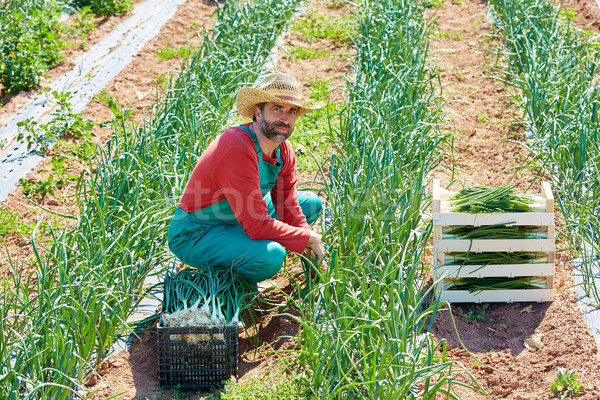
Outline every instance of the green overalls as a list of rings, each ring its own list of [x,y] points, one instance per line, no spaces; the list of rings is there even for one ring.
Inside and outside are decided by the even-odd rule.
[[[241,224],[237,221],[228,201],[225,199],[192,213],[187,213],[178,207],[175,212],[168,233],[170,250],[184,263],[195,268],[223,266],[232,266],[242,276],[250,282],[258,282],[271,278],[281,269],[286,256],[286,251],[278,242],[271,240],[252,240],[243,230]],[[283,163],[281,159],[279,145],[276,149],[277,159],[276,165],[264,161],[262,152],[257,139],[253,132],[245,126],[239,126],[252,137],[258,156],[258,166],[261,193],[267,205],[269,214],[273,219],[277,217],[269,192],[274,187]],[[309,224],[317,220],[322,208],[321,200],[316,194],[309,192],[298,192],[298,202]]]

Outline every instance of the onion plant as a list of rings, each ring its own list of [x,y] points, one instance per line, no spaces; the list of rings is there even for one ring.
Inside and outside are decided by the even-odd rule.
[[[308,281],[309,292],[296,300],[301,314],[300,361],[309,367],[308,385],[315,399],[432,399],[443,394],[455,399],[452,375],[457,365],[445,357],[445,341],[436,342],[427,332],[437,309],[437,304],[427,305],[427,291],[422,278],[421,257],[431,230],[422,217],[428,205],[425,195],[427,176],[441,156],[441,144],[446,138],[436,129],[442,118],[435,77],[428,58],[427,39],[432,27],[432,20],[424,17],[424,4],[414,0],[371,0],[360,3],[358,14],[357,58],[353,70],[354,76],[348,86],[348,103],[341,115],[340,127],[330,134],[330,139],[339,151],[332,155],[323,181],[327,196],[324,239],[328,244],[328,268],[324,271],[317,271],[318,279]]]
[[[53,242],[42,254],[34,235],[32,240],[40,267],[35,275],[27,277],[15,273],[10,283],[15,292],[5,291],[0,307],[2,369],[0,373],[0,399],[62,399],[74,397],[79,384],[91,368],[100,363],[117,335],[130,332],[127,319],[142,297],[138,291],[146,276],[158,267],[167,265],[173,258],[166,246],[167,229],[177,201],[199,156],[210,141],[221,132],[233,109],[235,93],[240,84],[255,81],[270,54],[276,40],[297,6],[298,0],[262,0],[246,2],[228,2],[216,10],[217,22],[212,33],[204,32],[202,48],[183,65],[182,72],[170,81],[166,96],[156,104],[150,119],[137,125],[128,124],[122,119],[115,122],[114,134],[105,147],[98,149],[97,162],[82,175],[77,189],[81,207],[75,228],[51,231]]]
[[[507,83],[514,88],[514,98],[523,111],[528,141],[524,144],[535,154],[530,163],[552,179],[558,205],[569,233],[572,250],[583,259],[587,293],[600,299],[600,289],[594,285],[594,277],[599,268],[594,265],[600,252],[600,176],[599,172],[600,158],[599,128],[600,90],[596,77],[600,69],[599,46],[588,33],[576,27],[566,18],[561,17],[560,7],[550,0],[490,0],[494,20],[505,40],[505,53],[509,76]]]

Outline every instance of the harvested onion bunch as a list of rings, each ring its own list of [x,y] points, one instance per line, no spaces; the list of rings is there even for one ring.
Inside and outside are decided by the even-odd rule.
[[[168,327],[203,327],[210,328],[237,325],[245,294],[245,285],[241,278],[230,267],[208,268],[200,270],[187,268],[179,270],[168,270],[164,282],[164,312],[162,318],[164,325]],[[223,334],[217,333],[210,335],[206,333],[183,335],[183,340],[196,344],[212,340],[223,340]],[[181,340],[180,335],[172,335],[171,340]]]
[[[514,185],[506,185],[497,188],[484,186],[477,186],[465,188],[449,196],[451,212],[481,213],[498,212],[542,212],[546,210],[545,200],[542,197],[528,194],[516,194]]]

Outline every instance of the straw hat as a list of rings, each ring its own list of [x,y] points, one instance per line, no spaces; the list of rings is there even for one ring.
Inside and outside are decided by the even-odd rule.
[[[240,115],[253,119],[254,113],[254,109],[257,104],[265,102],[275,102],[298,107],[298,117],[308,112],[317,110],[323,107],[325,103],[321,102],[311,107],[305,106],[299,100],[303,95],[298,87],[294,76],[282,73],[273,73],[266,75],[258,88],[248,87],[244,87],[239,90],[237,94],[236,103],[237,110]]]

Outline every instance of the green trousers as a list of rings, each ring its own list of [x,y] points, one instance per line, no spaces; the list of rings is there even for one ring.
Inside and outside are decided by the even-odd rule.
[[[259,282],[273,277],[281,268],[286,256],[286,251],[278,242],[270,240],[253,240],[242,230],[241,226],[232,226],[211,221],[210,224],[198,221],[193,215],[177,208],[169,229],[169,248],[183,263],[196,268],[226,266],[233,266],[234,270],[247,280],[251,282]],[[322,210],[322,202],[315,193],[302,191],[298,195],[298,201],[309,224],[315,222]],[[277,218],[270,196],[266,195],[265,199],[270,214],[273,218]]]

